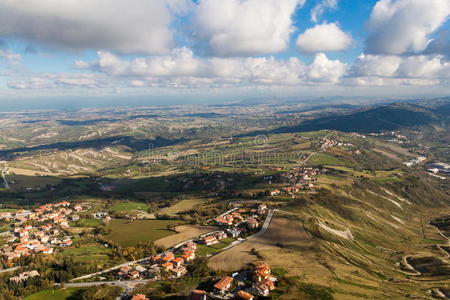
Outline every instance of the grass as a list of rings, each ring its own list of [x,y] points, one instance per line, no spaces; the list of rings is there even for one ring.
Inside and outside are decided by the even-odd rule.
[[[147,204],[140,202],[121,202],[112,206],[111,209],[112,211],[117,212],[129,211],[138,210],[146,211],[148,208]]]
[[[306,163],[310,166],[332,165],[337,166],[346,166],[350,167],[354,165],[350,162],[339,159],[331,155],[322,153],[318,153],[318,154],[313,155],[311,159]]]
[[[175,234],[175,232],[167,229],[168,226],[176,226],[180,224],[180,221],[176,220],[138,220],[130,222],[130,220],[112,219],[106,227],[112,231],[105,237],[111,240],[117,242],[121,245],[126,247],[135,245],[140,242],[152,242],[163,237]]]
[[[86,288],[65,288],[67,289],[46,290],[33,294],[24,298],[24,300],[77,300],[82,298],[78,295]]]
[[[15,209],[3,208],[4,209],[0,209],[0,212],[15,212],[19,209]]]
[[[179,202],[169,207],[161,209],[158,213],[161,214],[174,215],[180,212],[187,211],[193,208],[198,205],[202,204],[205,201],[202,199],[187,199]]]
[[[57,177],[45,176],[34,176],[14,175],[10,175],[8,176],[7,177],[8,181],[15,181],[15,184],[10,184],[10,188],[13,190],[19,190],[24,189],[28,187],[34,188],[39,187],[43,188],[47,185],[52,184],[56,184],[60,183],[62,179]]]
[[[3,232],[9,231],[11,228],[7,225],[3,225],[1,226],[0,227],[0,233]]]
[[[228,246],[233,242],[235,241],[235,239],[229,238],[225,238],[220,241],[220,243],[214,245],[208,246],[200,244],[198,245],[197,246],[196,256],[205,256],[214,254],[218,252],[222,249]]]
[[[97,219],[83,218],[76,222],[76,225],[79,227],[97,227],[103,224],[102,220]]]

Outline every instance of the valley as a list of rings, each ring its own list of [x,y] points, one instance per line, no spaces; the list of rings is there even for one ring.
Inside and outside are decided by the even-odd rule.
[[[263,104],[250,106],[214,107],[182,106],[79,111],[74,119],[67,113],[6,114],[0,125],[2,132],[0,153],[6,182],[0,192],[0,236],[2,248],[2,268],[0,287],[8,299],[38,299],[53,288],[68,295],[96,289],[103,292],[118,292],[124,300],[140,292],[154,299],[182,299],[195,290],[204,290],[212,299],[230,298],[241,291],[273,299],[435,299],[447,293],[450,280],[449,242],[450,184],[446,166],[450,162],[449,132],[448,98],[408,103],[381,104],[365,107],[343,106],[326,108]],[[275,285],[266,292],[253,274],[263,262]],[[231,275],[235,276],[229,289],[218,294],[216,284]],[[40,276],[16,281],[9,279],[34,269]],[[91,279],[82,276],[98,273]],[[114,286],[119,281],[123,281],[123,287]],[[51,234],[42,229],[49,225]]]

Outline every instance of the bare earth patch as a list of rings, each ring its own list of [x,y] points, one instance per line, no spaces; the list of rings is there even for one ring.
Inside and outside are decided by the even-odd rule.
[[[212,226],[190,225],[183,225],[175,227],[175,230],[179,233],[172,235],[156,240],[155,243],[157,245],[165,248],[169,248],[175,245],[184,241],[198,236],[211,231],[217,230],[217,227]]]
[[[292,275],[305,275],[308,282],[318,282],[323,281],[323,278],[330,275],[327,269],[316,262],[315,255],[315,241],[304,231],[302,223],[299,221],[286,218],[274,217],[267,232],[261,236],[246,241],[241,244],[210,258],[209,263],[210,267],[217,270],[232,271],[245,267],[247,264],[261,259],[251,253],[253,248],[271,265],[276,268],[283,268]]]

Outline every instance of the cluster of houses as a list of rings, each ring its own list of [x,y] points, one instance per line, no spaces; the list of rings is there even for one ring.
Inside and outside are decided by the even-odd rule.
[[[268,207],[264,204],[260,204],[255,209],[234,209],[215,219],[215,222],[224,229],[206,234],[175,247],[170,251],[150,257],[147,265],[136,264],[132,266],[127,265],[120,268],[116,275],[119,280],[132,280],[152,278],[157,279],[162,275],[171,278],[179,278],[188,273],[186,265],[196,258],[197,244],[209,246],[219,243],[223,239],[230,237],[237,238],[244,232],[251,229],[255,229],[259,227],[259,218],[266,213]]]
[[[255,299],[255,296],[262,296],[266,297],[269,296],[271,291],[275,289],[275,283],[277,279],[271,275],[271,268],[266,262],[258,262],[253,267],[250,273],[250,278],[242,278],[239,273],[235,273],[231,276],[226,276],[222,278],[214,284],[212,293],[218,295],[224,295],[234,290],[234,299],[245,300],[251,300]],[[245,285],[245,282],[251,282],[251,285]]]
[[[144,267],[143,265],[127,266],[122,267],[117,274],[117,277],[122,280],[133,280],[147,278],[153,278],[157,279],[162,273],[171,278],[177,278],[181,277],[187,273],[186,264],[195,259],[195,253],[198,245],[192,241],[188,241],[178,248],[175,255],[173,252],[168,251],[161,254],[150,257],[148,266]]]
[[[284,187],[270,191],[270,196],[274,196],[284,194],[289,196],[295,198],[296,194],[303,190],[308,190],[314,188],[314,183],[313,183],[318,175],[324,174],[329,171],[324,168],[302,167],[300,168],[296,168],[289,172],[285,172],[277,175],[267,176],[265,179],[272,183],[272,180],[279,183],[288,184],[289,186]]]
[[[411,167],[420,163],[426,160],[428,158],[421,156],[418,157],[413,159],[412,159],[406,162],[403,163],[408,167]]]
[[[54,204],[47,204],[40,206],[32,211],[24,210],[23,209],[13,213],[8,212],[0,213],[0,219],[5,219],[14,221],[15,226],[6,240],[6,244],[2,248],[0,254],[6,261],[7,263],[12,264],[14,259],[30,255],[34,253],[49,254],[53,254],[55,246],[63,247],[72,246],[72,241],[71,237],[65,234],[64,229],[69,226],[69,220],[76,221],[79,217],[76,213],[84,209],[79,205],[74,205],[72,208],[70,203],[66,201],[62,201]]]
[[[12,277],[9,278],[9,281],[19,283],[26,281],[30,278],[37,277],[41,276],[37,270],[30,270],[32,271],[23,272],[16,276]]]
[[[267,206],[264,204],[259,204],[256,208],[250,209],[243,209],[245,208],[231,210],[231,211],[214,219],[214,222],[219,226],[223,228],[224,226],[226,233],[222,231],[211,236],[204,237],[204,244],[208,245],[215,240],[219,240],[228,236],[232,238],[237,238],[244,232],[248,230],[253,230],[259,227],[259,221],[263,215],[267,212]]]

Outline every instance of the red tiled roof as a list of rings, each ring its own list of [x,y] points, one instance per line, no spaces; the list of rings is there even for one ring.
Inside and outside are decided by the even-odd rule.
[[[214,285],[214,288],[221,290],[222,290],[226,287],[233,282],[233,278],[228,276],[226,276],[222,278]]]

